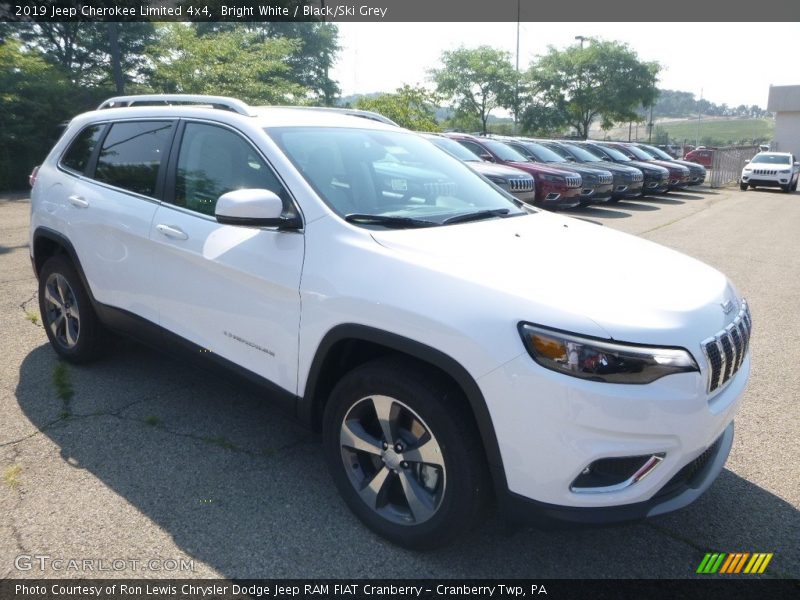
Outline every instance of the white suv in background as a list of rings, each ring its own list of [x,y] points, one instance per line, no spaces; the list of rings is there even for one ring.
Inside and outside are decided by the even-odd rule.
[[[743,192],[750,187],[780,187],[784,193],[796,191],[800,174],[800,165],[793,154],[782,152],[758,152],[745,166],[742,171],[740,181],[740,187]]]
[[[106,330],[118,331],[227,366],[264,385],[266,398],[322,433],[324,450],[334,482],[352,511],[373,530],[404,547],[422,548],[445,544],[474,523],[492,496],[504,517],[602,523],[641,518],[684,507],[705,491],[721,471],[732,445],[734,416],[749,374],[751,318],[746,304],[723,274],[689,257],[627,234],[527,207],[424,138],[387,123],[331,111],[251,106],[222,97],[155,96],[111,99],[105,108],[76,117],[38,170],[32,193],[30,243],[44,325],[54,350],[65,359],[81,363],[97,357]],[[598,250],[628,257],[624,265],[588,270],[586,259]]]

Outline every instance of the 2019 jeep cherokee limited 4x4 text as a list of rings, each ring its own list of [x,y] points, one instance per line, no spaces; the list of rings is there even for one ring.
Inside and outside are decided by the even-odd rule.
[[[96,357],[106,328],[129,333],[164,347],[169,343],[232,368],[264,385],[266,398],[321,431],[330,473],[345,502],[366,525],[396,543],[419,549],[445,543],[475,522],[490,495],[503,515],[601,523],[645,517],[684,507],[707,489],[722,469],[732,444],[734,416],[749,374],[751,318],[747,305],[723,274],[695,260],[639,238],[527,207],[418,135],[379,121],[322,111],[250,106],[226,98],[155,96],[162,105],[103,109],[75,117],[40,168],[32,191],[30,244],[44,326],[55,352],[77,363]],[[627,257],[624,266],[586,269],[586,259],[597,247]]]

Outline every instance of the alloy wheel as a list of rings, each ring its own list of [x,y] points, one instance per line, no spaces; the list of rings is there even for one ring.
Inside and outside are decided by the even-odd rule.
[[[381,395],[373,395],[360,399],[350,408],[341,424],[339,440],[342,460],[350,482],[368,507],[389,521],[403,525],[416,525],[431,519],[441,506],[446,484],[446,470],[440,446],[433,433],[421,417],[405,404],[397,399]]]
[[[44,317],[45,323],[59,344],[68,349],[74,348],[78,342],[80,331],[80,314],[76,295],[65,277],[59,273],[51,273],[45,284],[45,313]]]

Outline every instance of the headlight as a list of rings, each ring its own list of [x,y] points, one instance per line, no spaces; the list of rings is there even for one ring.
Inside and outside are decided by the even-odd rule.
[[[787,174],[791,173],[791,170],[782,170],[778,172],[781,174]]]
[[[743,172],[748,173],[752,171],[752,168],[751,168],[748,167],[744,168]]]
[[[502,177],[490,176],[485,176],[492,182],[497,185],[505,189],[508,185],[508,182],[504,179]]]
[[[593,339],[543,328],[522,322],[519,329],[524,345],[533,359],[541,366],[564,374],[584,379],[612,383],[635,384],[646,384],[673,373],[699,371],[697,364],[688,351],[678,348],[648,347]]]

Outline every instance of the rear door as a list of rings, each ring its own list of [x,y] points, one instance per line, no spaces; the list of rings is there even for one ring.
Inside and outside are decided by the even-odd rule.
[[[158,264],[149,239],[150,226],[158,206],[166,160],[176,125],[176,120],[133,120],[113,123],[103,130],[102,139],[85,169],[86,175],[76,180],[69,194],[67,208],[67,234],[77,253],[95,299],[101,303],[130,312],[154,322],[158,320],[156,304],[153,294],[154,271]],[[70,165],[69,149],[59,165],[67,170],[80,168],[79,164]],[[83,143],[92,142],[91,131],[87,130]]]
[[[170,163],[164,204],[158,207],[149,235],[158,250],[159,260],[154,289],[159,301],[160,323],[164,328],[201,347],[269,380],[292,393],[296,392],[297,356],[300,309],[299,285],[304,253],[304,235],[299,232],[218,224],[214,216],[216,201],[223,193],[236,189],[269,189],[281,197],[287,210],[296,210],[286,188],[257,147],[240,132],[222,124],[189,121],[182,123]]]

